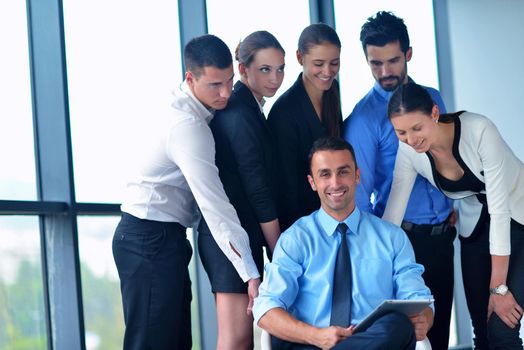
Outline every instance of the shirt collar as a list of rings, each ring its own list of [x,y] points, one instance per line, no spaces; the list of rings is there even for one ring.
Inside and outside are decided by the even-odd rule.
[[[390,98],[393,93],[393,91],[387,91],[384,89],[382,87],[378,81],[376,81],[373,87],[374,91],[377,93],[387,101],[389,101]]]
[[[194,95],[188,85],[186,81],[181,83],[179,91],[175,90],[174,94],[175,96],[181,93],[188,96],[194,103],[194,108],[191,108],[194,113],[198,116],[204,119],[208,123],[211,121],[214,115],[215,111],[214,109],[209,109],[204,106]]]
[[[328,236],[332,236],[336,230],[338,225],[340,222],[335,219],[325,212],[323,208],[320,208],[317,217],[320,225]],[[355,205],[355,208],[351,214],[343,221],[354,234],[358,234],[358,229],[361,215],[359,210]]]
[[[253,93],[253,96],[255,99],[262,114],[264,114],[264,112],[263,107],[266,101],[263,97],[262,99],[263,100],[259,102],[256,98],[256,97]]]
[[[233,92],[241,93],[243,97],[244,95],[250,93],[253,98],[261,113],[264,115],[264,112],[263,107],[266,101],[263,97],[261,102],[258,101],[254,93],[249,88],[242,80],[239,80],[235,83]]]

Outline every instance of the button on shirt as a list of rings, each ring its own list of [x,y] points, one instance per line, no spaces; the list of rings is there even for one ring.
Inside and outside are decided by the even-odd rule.
[[[208,110],[192,94],[185,81],[174,93],[174,100],[171,111],[159,121],[155,121],[156,133],[144,135],[143,152],[137,158],[138,173],[127,183],[126,196],[120,209],[138,218],[166,222],[177,222],[186,227],[194,226],[202,213],[216,242],[234,266],[242,280],[246,281],[259,275],[251,253],[248,236],[241,226],[238,218],[224,191],[218,175],[218,170],[215,165],[215,146],[213,137],[208,124],[213,116],[213,111]],[[240,257],[231,249],[232,244]]]
[[[387,105],[392,93],[384,90],[377,81],[374,86],[362,100],[358,102],[350,116],[344,121],[343,136],[354,148],[356,157],[361,173],[361,179],[356,191],[356,203],[360,210],[370,212],[380,217],[383,215],[391,187],[394,167],[399,142],[392,125],[387,115]],[[449,215],[451,211],[451,200],[447,199],[440,191],[433,191],[434,187],[425,178],[418,176],[413,187],[404,219],[415,224],[437,224],[443,222]],[[445,113],[445,106],[437,90],[430,88],[426,88],[437,105],[441,113]],[[374,207],[370,201],[371,193],[375,195]]]
[[[253,309],[256,323],[268,311],[273,308],[282,308],[297,319],[318,327],[328,327],[330,321],[333,287],[333,278],[338,249],[342,239],[335,231],[339,223],[321,209],[308,216],[302,218],[282,234],[277,243],[271,263],[266,264],[264,280],[261,285]],[[347,236],[351,260],[352,282],[351,324],[357,324],[385,299],[428,299],[432,297],[421,276],[424,270],[422,265],[416,264],[412,247],[405,233],[397,226],[355,208],[352,214],[344,221],[351,231]]]

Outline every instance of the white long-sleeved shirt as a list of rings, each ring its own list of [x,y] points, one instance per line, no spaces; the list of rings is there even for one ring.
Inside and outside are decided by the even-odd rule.
[[[138,218],[166,222],[177,222],[186,227],[194,226],[202,213],[218,245],[232,263],[243,281],[260,277],[251,253],[248,235],[241,226],[236,212],[226,196],[215,165],[215,146],[213,137],[208,124],[213,117],[213,111],[208,110],[195,98],[185,81],[174,92],[174,100],[171,112],[164,116],[155,128],[157,133],[146,135],[143,146],[143,152],[137,160],[138,172],[127,184],[126,195],[120,210]]]

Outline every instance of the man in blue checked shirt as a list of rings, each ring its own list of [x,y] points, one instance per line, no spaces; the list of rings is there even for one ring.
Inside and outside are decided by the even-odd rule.
[[[412,54],[407,29],[402,19],[395,16],[391,13],[382,11],[369,18],[362,27],[360,37],[367,62],[376,81],[373,87],[357,104],[351,114],[344,122],[343,137],[353,145],[362,173],[361,182],[356,191],[356,204],[359,209],[382,217],[390,192],[396,155],[398,148],[398,139],[386,113],[389,98],[397,87],[410,81],[407,70],[407,63],[411,60]],[[449,224],[451,210],[451,201],[422,177],[418,176],[412,191],[403,222],[401,226],[407,234],[413,246],[417,262],[425,266],[424,279],[434,295],[437,312],[434,325],[428,336],[434,350],[448,349],[449,328],[453,295],[453,242],[456,236],[456,229]],[[445,107],[437,89],[426,88],[442,112],[445,113]],[[374,198],[373,204],[371,200],[372,194]]]
[[[429,306],[420,314],[410,318],[395,312],[384,315],[362,332],[353,333],[355,326],[378,305],[385,299],[431,299],[431,293],[421,277],[424,268],[416,263],[411,245],[404,232],[398,227],[357,208],[355,204],[355,191],[360,179],[360,172],[357,166],[353,149],[347,142],[340,138],[326,137],[315,141],[310,154],[310,174],[308,178],[313,190],[318,193],[322,207],[308,216],[301,218],[282,234],[275,249],[272,262],[266,265],[264,279],[254,304],[253,315],[258,325],[273,335],[272,349],[315,349],[319,348],[352,349],[414,349],[416,341],[424,339],[433,321],[433,310]],[[333,313],[340,317],[341,311],[335,304],[336,271],[340,262],[339,251],[343,243],[347,241],[350,279],[346,291],[351,300],[347,308],[345,327],[333,322]],[[340,226],[344,227],[344,234],[340,230]]]

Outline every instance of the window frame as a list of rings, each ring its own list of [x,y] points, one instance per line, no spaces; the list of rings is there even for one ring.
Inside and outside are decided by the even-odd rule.
[[[47,336],[49,349],[86,349],[78,241],[77,216],[82,215],[120,215],[119,203],[77,203],[75,197],[69,112],[62,0],[26,0],[27,7],[31,89],[37,189],[37,201],[15,200],[0,200],[0,215],[39,215]],[[206,0],[178,0],[181,53],[185,44],[193,37],[207,33]],[[309,0],[310,23],[322,22],[335,27],[334,0]],[[200,313],[214,304],[207,289],[209,284],[201,265],[197,263],[197,277],[198,299],[208,298],[199,302]],[[213,320],[201,316],[201,327],[208,330],[200,333],[207,338],[200,341],[204,349],[215,347],[210,342],[216,338],[216,328],[211,327]],[[458,347],[471,343],[471,332],[464,332],[469,326],[462,317],[458,323]],[[442,9],[437,6],[435,24],[437,28],[443,24],[437,18]]]

